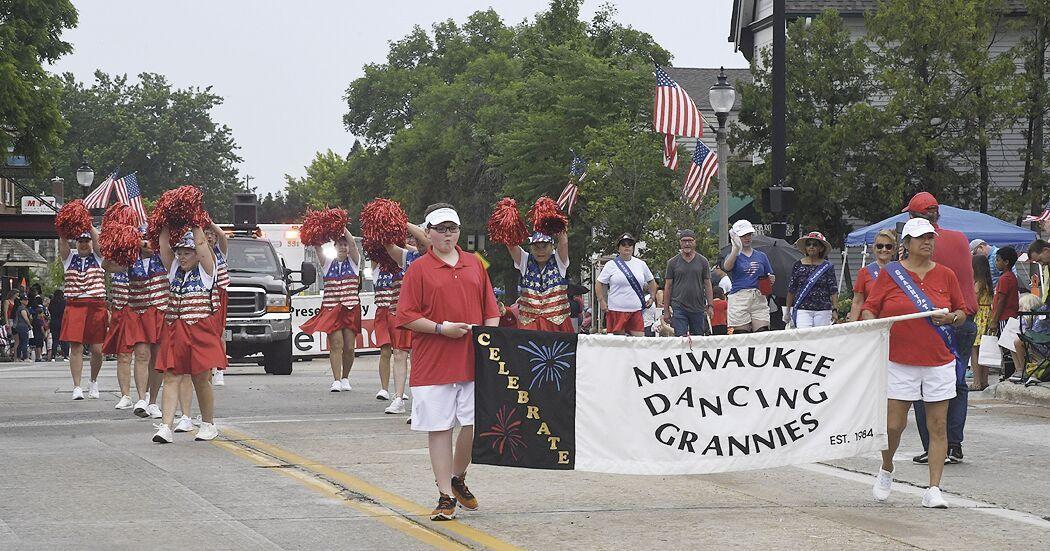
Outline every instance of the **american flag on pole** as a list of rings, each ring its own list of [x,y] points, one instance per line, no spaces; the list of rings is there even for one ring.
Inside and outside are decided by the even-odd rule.
[[[664,134],[664,147],[663,158],[664,166],[674,171],[677,171],[678,161],[677,146],[676,137],[671,134]]]
[[[696,148],[692,157],[692,161],[683,186],[683,194],[686,200],[694,210],[699,210],[702,198],[707,193],[711,177],[717,173],[718,167],[717,155],[699,140],[696,140]]]
[[[703,134],[703,119],[701,114],[687,92],[672,79],[659,67],[655,67],[656,83],[653,116],[654,131],[661,133],[677,136],[701,138]]]
[[[582,159],[572,150],[573,158],[570,167],[570,179],[558,198],[557,203],[561,209],[565,211],[567,215],[571,215],[572,210],[578,198],[579,187],[578,183],[582,182],[586,176],[586,162]]]
[[[114,181],[114,187],[117,193],[118,201],[132,207],[136,214],[138,227],[146,223],[147,217],[142,200],[141,191],[137,181],[137,173],[133,173]]]
[[[1043,212],[1039,215],[1030,215],[1025,218],[1023,222],[1025,223],[1034,222],[1041,222],[1045,221],[1050,220],[1050,200],[1044,207]]]
[[[113,182],[116,177],[118,171],[115,171],[111,174],[93,191],[84,199],[85,206],[90,209],[105,208],[108,206],[110,197],[113,189]]]

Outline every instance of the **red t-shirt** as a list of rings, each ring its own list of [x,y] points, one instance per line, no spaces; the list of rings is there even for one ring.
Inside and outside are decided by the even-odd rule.
[[[724,299],[714,299],[712,302],[713,309],[712,326],[716,326],[727,325],[727,301]]]
[[[410,265],[403,279],[396,317],[397,326],[402,327],[417,319],[426,318],[435,322],[459,322],[482,326],[485,319],[500,318],[497,302],[487,273],[476,256],[463,252],[458,246],[459,259],[455,266],[447,264],[429,251]],[[473,340],[470,333],[457,339],[429,333],[414,333],[412,344],[412,367],[409,386],[426,386],[474,381],[474,367]]]
[[[969,315],[975,315],[978,306],[974,283],[972,264],[972,255],[970,251],[968,238],[962,232],[936,227],[937,234],[932,260],[938,264],[943,265],[953,271],[961,288],[965,306],[964,310]]]
[[[853,293],[863,293],[865,297],[869,296],[875,281],[875,280],[866,266],[861,268],[858,272],[853,288]]]
[[[915,319],[893,323],[890,330],[890,341],[889,360],[899,363],[916,366],[940,366],[953,362],[955,358],[932,325],[927,319]],[[913,272],[907,271],[912,279],[936,307],[955,311],[964,308],[965,304],[959,282],[954,272],[943,265],[937,264],[921,279]],[[882,270],[862,308],[871,312],[879,318],[915,313],[919,310],[892,279],[888,271]]]
[[[1006,320],[1017,316],[1019,309],[1019,301],[1018,282],[1015,274],[1011,271],[1006,271],[1000,276],[995,289],[995,295],[993,301],[992,311],[994,312],[999,303],[1003,303],[1003,309],[1000,315],[999,321]]]

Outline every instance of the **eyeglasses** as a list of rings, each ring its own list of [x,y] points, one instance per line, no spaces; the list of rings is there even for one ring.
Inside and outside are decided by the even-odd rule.
[[[461,227],[453,225],[454,226],[432,226],[429,228],[441,234],[454,233],[458,233]]]
[[[873,247],[877,250],[892,250],[895,246],[892,244],[880,243],[876,243]]]
[[[819,246],[822,247],[823,245],[820,241],[810,240],[805,243],[806,248],[807,247],[815,247]]]

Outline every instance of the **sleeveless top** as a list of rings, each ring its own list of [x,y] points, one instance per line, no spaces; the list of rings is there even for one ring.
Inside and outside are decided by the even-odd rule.
[[[155,254],[148,258],[141,258],[128,270],[128,277],[130,281],[130,303],[133,310],[137,313],[141,313],[151,306],[161,310],[167,309],[169,290],[168,274],[159,255]]]
[[[174,272],[170,274],[169,295],[170,299],[165,318],[168,323],[180,320],[188,324],[193,324],[212,315],[213,307],[211,298],[214,279],[207,274],[202,274],[199,266],[189,271],[185,271],[176,264],[173,268]]]
[[[532,254],[528,254],[525,271],[521,276],[519,284],[520,295],[519,302],[519,318],[523,324],[527,324],[539,318],[543,318],[558,326],[565,321],[570,315],[568,296],[568,280],[561,274],[556,259],[553,255],[541,269]]]
[[[64,279],[64,294],[67,299],[72,298],[76,299],[93,298],[104,299],[106,295],[105,282],[105,273],[101,265],[103,260],[95,254],[82,256],[73,251],[66,261]]]
[[[215,286],[216,288],[225,290],[230,284],[230,278],[227,263],[227,259],[226,255],[222,253],[217,245],[213,248],[216,258],[216,273]]]
[[[348,258],[342,261],[333,260],[326,265],[323,278],[324,282],[322,297],[322,308],[328,308],[338,306],[353,308],[359,305],[357,266]]]
[[[113,309],[118,310],[126,308],[129,304],[129,295],[130,295],[128,271],[121,271],[112,273],[110,289],[110,301]]]
[[[393,273],[378,270],[375,285],[375,308],[387,308],[392,312],[396,311],[401,285],[405,272],[410,264],[421,256],[418,252],[406,250],[404,267]]]

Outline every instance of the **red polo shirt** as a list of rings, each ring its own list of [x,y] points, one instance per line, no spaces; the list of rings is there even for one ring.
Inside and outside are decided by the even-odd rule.
[[[447,264],[430,251],[411,264],[403,279],[396,317],[397,326],[401,327],[421,317],[437,322],[461,322],[481,326],[485,319],[500,318],[497,302],[487,273],[476,256],[464,252],[457,246],[459,260],[454,266]],[[430,333],[414,333],[412,344],[412,367],[410,381],[412,387],[447,384],[474,380],[474,365],[473,342],[470,333],[457,339]]]
[[[937,332],[927,319],[915,319],[893,323],[890,330],[890,342],[889,359],[894,362],[915,366],[941,366],[954,361],[954,357]],[[877,318],[883,318],[915,313],[919,310],[893,280],[888,271],[882,269],[861,309],[871,311]],[[914,272],[908,271],[912,279],[936,307],[955,311],[964,308],[965,304],[959,282],[954,272],[941,264],[937,264],[922,280]]]
[[[969,315],[974,315],[977,310],[977,302],[972,265],[972,255],[969,248],[969,241],[963,232],[937,227],[937,233],[932,260],[938,264],[943,265],[953,271],[961,288],[965,305],[964,310]]]
[[[1003,309],[999,319],[994,321],[1003,321],[1017,316],[1019,309],[1019,301],[1018,282],[1016,277],[1013,272],[1008,270],[1001,275],[996,286],[992,309],[993,313],[999,304],[1003,303]]]

